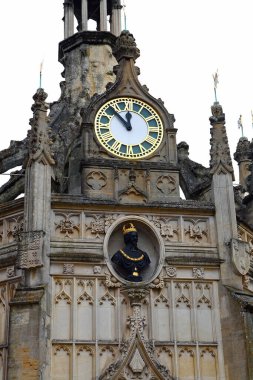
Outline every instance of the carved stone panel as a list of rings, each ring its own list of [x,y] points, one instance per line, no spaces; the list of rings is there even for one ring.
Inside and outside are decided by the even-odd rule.
[[[210,240],[209,237],[209,233],[207,220],[201,219],[189,219],[185,218],[184,221],[184,239],[185,241],[195,245],[206,243]]]
[[[30,269],[42,266],[43,265],[42,260],[42,253],[43,239],[44,231],[31,231],[29,232],[24,232],[20,233],[19,249],[18,258],[18,264],[19,268],[26,269]]]
[[[236,239],[232,239],[231,242],[232,256],[232,260],[236,270],[242,275],[246,275],[248,272],[250,268],[250,249],[249,244],[240,240]]]
[[[176,173],[167,173],[159,171],[150,171],[150,200],[163,202],[169,199],[173,199],[175,200],[179,199],[179,183],[178,174]]]
[[[84,168],[83,171],[82,188],[82,192],[88,197],[92,199],[114,199],[114,179],[113,181],[114,169],[107,169],[103,168],[103,169],[95,167],[91,168]]]

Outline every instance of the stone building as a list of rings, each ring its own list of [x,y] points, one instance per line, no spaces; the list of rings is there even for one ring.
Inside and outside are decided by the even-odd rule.
[[[47,94],[40,87],[33,98],[31,128],[23,141],[13,141],[10,147],[0,152],[2,173],[21,164],[23,169],[0,188],[0,379],[104,380],[108,379],[253,380],[253,175],[253,145],[245,138],[240,138],[234,158],[239,164],[240,186],[233,187],[234,172],[226,134],[225,117],[221,105],[216,101],[211,108],[211,144],[209,169],[189,159],[189,145],[185,141],[177,144],[174,114],[169,113],[160,99],[155,99],[138,79],[139,70],[135,63],[140,53],[133,36],[127,31],[121,32],[121,0],[64,0],[64,39],[59,45],[59,59],[64,68],[60,99],[49,106],[46,102]],[[97,31],[87,31],[88,18],[97,22]],[[77,18],[78,32],[74,32],[74,18]],[[184,199],[180,195],[181,187]]]

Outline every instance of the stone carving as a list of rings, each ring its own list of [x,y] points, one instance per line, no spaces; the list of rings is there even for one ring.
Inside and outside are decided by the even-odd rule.
[[[199,220],[193,221],[195,220],[190,220],[189,223],[188,227],[185,230],[185,235],[189,234],[190,239],[194,241],[194,243],[200,243],[200,240],[202,240],[204,236],[208,237],[208,230],[202,228],[200,223],[203,222]]]
[[[103,235],[105,232],[105,223],[104,216],[102,215],[93,215],[94,220],[90,222],[90,225],[85,227],[91,230],[91,234],[95,235],[95,238],[100,238],[100,235]]]
[[[163,295],[165,294],[160,293],[158,297],[154,300],[154,306],[157,306],[159,304],[163,304],[167,307],[169,307],[169,300]]]
[[[96,274],[101,274],[101,270],[102,270],[101,266],[94,266],[93,269],[93,273]]]
[[[63,236],[70,239],[72,234],[73,235],[75,231],[79,232],[80,228],[80,224],[76,224],[71,218],[78,216],[74,214],[63,214],[61,215],[65,218],[63,219],[62,219],[58,222],[59,223],[55,222],[55,230],[59,229],[60,233],[65,235]]]
[[[160,276],[153,280],[151,284],[148,286],[151,288],[161,289],[165,287],[164,279],[162,275],[162,273]]]
[[[212,174],[216,172],[220,168],[225,173],[231,173],[233,176],[233,169],[226,131],[225,124],[225,116],[222,109],[221,105],[217,102],[215,102],[211,109],[212,111],[212,117],[210,117],[210,122],[213,127],[210,131],[212,136],[210,140],[211,147],[210,154],[211,157],[210,162],[210,173]]]
[[[112,275],[108,273],[105,273],[106,277],[106,280],[102,283],[108,288],[117,288],[121,287],[122,284],[119,282],[118,281],[114,276],[110,276]]]
[[[92,235],[95,235],[95,238],[101,238],[101,235],[104,235],[107,231],[113,222],[116,220],[117,216],[118,215],[111,214],[113,215],[107,215],[100,214],[96,215],[91,215],[90,217],[94,219],[92,220],[91,220],[89,224],[86,224],[86,229],[89,230]]]
[[[74,264],[66,263],[64,264],[63,265],[63,274],[69,274],[73,275],[74,273]]]
[[[136,282],[142,282],[142,277],[140,274],[141,271],[147,267],[150,263],[149,257],[147,253],[139,249],[137,245],[138,239],[137,229],[135,227],[132,222],[124,225],[122,231],[124,236],[125,248],[121,249],[114,254],[111,259],[115,265],[117,270],[123,278],[129,281]]]
[[[99,299],[99,304],[102,305],[103,305],[103,303],[107,301],[111,303],[110,304],[114,306],[116,305],[116,301],[115,297],[112,296],[109,291],[105,291],[107,292]]]
[[[147,194],[140,188],[136,185],[136,174],[133,168],[129,172],[129,182],[127,186],[124,189],[120,190],[118,196],[119,196],[119,200],[124,202],[126,203],[130,202],[131,203],[146,203],[147,201]]]
[[[172,278],[177,276],[177,269],[175,267],[169,266],[165,266],[165,270],[167,275]]]
[[[186,142],[182,141],[177,146],[178,158],[178,162],[180,169],[180,185],[187,200],[188,199],[195,199],[202,200],[200,199],[210,200],[206,196],[207,191],[211,186],[212,177],[210,174],[210,169],[205,167],[197,162],[190,160],[189,155],[189,146]]]
[[[131,288],[129,287],[122,290],[123,293],[128,295],[132,309],[132,315],[127,318],[127,325],[130,330],[130,337],[127,341],[122,341],[120,348],[120,357],[116,362],[111,364],[99,378],[99,380],[132,379],[141,379],[150,380],[153,378],[159,380],[172,380],[168,370],[165,366],[161,365],[157,359],[154,345],[152,341],[146,341],[143,334],[146,323],[145,316],[142,315],[141,310],[141,304],[147,295],[148,294],[148,290],[144,288]]]
[[[42,260],[42,250],[44,231],[31,231],[29,232],[23,232],[19,234],[20,240],[18,246],[18,267],[22,269],[30,269],[40,267],[43,265]]]
[[[238,239],[232,239],[231,241],[232,257],[232,261],[237,272],[242,275],[246,275],[248,272],[250,268],[250,251],[249,244],[245,242]]]
[[[129,366],[134,374],[140,374],[142,373],[145,366],[145,363],[142,358],[138,349],[136,348],[135,352],[132,359],[129,364]]]
[[[164,241],[176,241],[174,240],[179,238],[177,236],[178,234],[178,222],[179,221],[168,218],[157,217],[153,217],[151,221],[153,222],[153,223],[160,231],[161,236],[166,240]]]
[[[58,285],[60,288],[58,292],[55,296],[55,302],[57,305],[60,301],[64,300],[68,303],[66,304],[70,304],[72,303],[72,299],[70,295],[68,293],[66,289],[66,287],[70,287],[72,284],[72,280],[68,279],[66,280],[58,279],[55,281],[55,285]]]
[[[105,175],[102,172],[98,171],[93,171],[89,173],[86,178],[87,184],[91,189],[99,191],[105,186],[106,186],[107,179]]]
[[[6,270],[6,274],[7,278],[10,278],[15,277],[15,267],[13,266],[9,266],[11,267],[7,267]]]
[[[212,308],[212,303],[210,297],[211,299],[210,290],[210,284],[207,284],[199,283],[197,284],[196,285],[196,291],[198,292],[197,305],[198,308],[205,305],[209,308]]]
[[[157,179],[156,186],[161,193],[168,196],[169,195],[175,191],[176,187],[176,180],[172,176],[166,175],[162,175],[164,176],[161,176]]]
[[[28,132],[29,152],[29,159],[35,161],[42,161],[43,163],[52,165],[55,164],[51,150],[52,140],[50,137],[51,133],[51,128],[45,127],[45,123],[48,124],[49,120],[47,116],[47,111],[49,107],[45,101],[47,97],[47,95],[42,88],[39,88],[33,98],[35,102],[32,106],[32,110],[34,114],[32,119],[30,119],[31,130]]]
[[[184,305],[189,308],[191,308],[191,304],[189,292],[190,288],[190,285],[187,283],[176,283],[175,285],[175,289],[177,289],[179,294],[176,297],[176,307],[179,307],[180,305]]]
[[[78,286],[82,288],[82,290],[77,299],[77,304],[81,304],[83,301],[87,301],[90,305],[93,305],[94,301],[94,299],[90,293],[89,295],[88,289],[89,287],[91,291],[94,284],[94,281],[88,280],[79,280],[77,284]]]
[[[247,289],[249,288],[250,281],[250,277],[248,275],[244,275],[243,277],[242,275],[242,283],[244,288]]]
[[[21,234],[24,230],[24,224],[23,215],[18,215],[20,216],[13,217],[8,220],[8,225],[7,234],[8,242],[14,241],[18,242],[20,239],[20,232]]]
[[[134,36],[129,32],[129,31],[125,30],[121,32],[121,34],[116,41],[116,44],[114,49],[113,50],[113,54],[116,58],[118,62],[124,57],[132,58],[135,60],[140,56],[140,52],[138,48],[137,47]]]
[[[205,273],[204,268],[198,267],[194,267],[192,270],[193,276],[194,278],[199,279],[203,279],[205,277]]]
[[[234,159],[239,163],[243,161],[250,160],[252,155],[250,144],[250,141],[246,138],[248,137],[241,137],[239,140],[238,145],[237,143],[236,151],[234,154]]]

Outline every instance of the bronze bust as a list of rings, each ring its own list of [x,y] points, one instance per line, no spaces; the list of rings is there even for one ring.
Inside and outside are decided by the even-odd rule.
[[[125,247],[116,252],[112,257],[112,261],[115,265],[117,272],[124,278],[129,281],[136,282],[142,282],[142,278],[139,273],[144,269],[150,264],[150,260],[148,254],[137,247],[138,239],[138,235],[137,230],[132,223],[127,223],[129,224],[124,225],[122,230],[124,237]]]

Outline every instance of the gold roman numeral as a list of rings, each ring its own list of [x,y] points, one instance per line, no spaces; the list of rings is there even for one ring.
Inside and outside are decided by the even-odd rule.
[[[125,109],[123,110],[128,111],[133,111],[133,101],[132,100],[128,100],[125,105]]]
[[[140,147],[141,154],[145,153],[146,149],[140,144],[139,145],[139,149]]]
[[[133,155],[133,149],[132,145],[128,145],[127,148],[127,155]]]
[[[151,144],[152,145],[154,145],[157,141],[154,137],[150,136],[149,136],[144,140],[147,142]]]
[[[111,105],[114,109],[115,111],[120,112],[123,110],[119,107],[118,103],[115,103]]]
[[[116,141],[112,144],[111,148],[117,152],[119,152],[122,144],[120,142]]]
[[[159,128],[156,126],[152,126],[154,127],[149,127],[149,132],[153,132],[158,133],[159,132]]]
[[[101,134],[102,139],[107,143],[109,141],[113,138],[113,137],[110,132],[106,132],[106,133]]]

